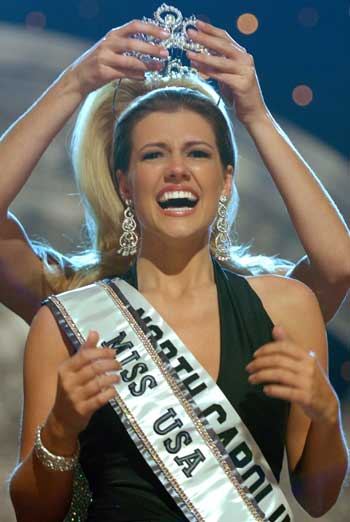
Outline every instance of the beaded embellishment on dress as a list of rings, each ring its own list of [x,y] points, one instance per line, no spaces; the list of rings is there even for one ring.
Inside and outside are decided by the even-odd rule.
[[[78,463],[75,470],[73,486],[73,493],[70,508],[63,522],[84,522],[87,518],[87,514],[89,506],[92,500],[92,496],[90,490],[88,482],[82,469],[79,463]]]

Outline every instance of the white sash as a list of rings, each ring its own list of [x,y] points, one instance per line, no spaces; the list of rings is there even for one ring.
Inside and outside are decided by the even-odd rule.
[[[55,306],[53,311],[77,350],[92,327],[100,333],[100,345],[118,348],[117,359],[122,363],[121,382],[116,385],[117,397],[111,403],[142,455],[190,521],[221,522],[247,522],[256,521],[287,522],[292,520],[292,513],[284,496],[260,449],[237,413],[213,380],[158,313],[138,291],[120,278],[107,283],[102,282],[49,298]],[[221,438],[227,449],[221,443],[216,434]]]

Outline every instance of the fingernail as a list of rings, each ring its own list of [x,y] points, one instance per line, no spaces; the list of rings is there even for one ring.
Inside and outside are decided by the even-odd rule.
[[[161,34],[164,36],[169,36],[170,35],[169,31],[163,30],[161,30]]]
[[[168,57],[169,53],[166,49],[162,49],[160,52],[160,56],[164,57]]]

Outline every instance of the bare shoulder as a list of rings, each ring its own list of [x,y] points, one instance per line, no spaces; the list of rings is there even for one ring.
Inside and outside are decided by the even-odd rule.
[[[71,355],[71,348],[67,339],[60,329],[50,309],[46,306],[42,306],[33,319],[26,344],[25,355],[25,363],[27,358],[33,359],[36,355],[40,357],[42,363],[55,366],[67,358]]]
[[[324,323],[318,301],[312,290],[302,282],[283,276],[269,275],[259,276],[247,277],[247,281],[255,292],[259,297],[264,307],[274,324],[284,326],[291,336],[301,341],[301,330],[310,332],[314,338],[323,336],[324,328]]]
[[[315,295],[311,289],[305,284],[295,279],[280,275],[263,275],[261,276],[252,276],[246,277],[247,282],[258,295],[264,304],[269,301],[273,301],[277,299],[280,305],[284,303],[291,306],[301,301],[307,305],[317,304],[317,300]]]

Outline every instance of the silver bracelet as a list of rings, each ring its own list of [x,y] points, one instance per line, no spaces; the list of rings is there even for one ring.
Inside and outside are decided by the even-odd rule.
[[[47,468],[53,471],[57,471],[64,472],[74,470],[75,467],[78,461],[80,449],[79,440],[77,440],[77,448],[73,456],[69,457],[59,456],[52,453],[43,445],[41,438],[41,431],[44,425],[39,425],[36,431],[34,446],[34,451],[36,456],[41,463]]]

